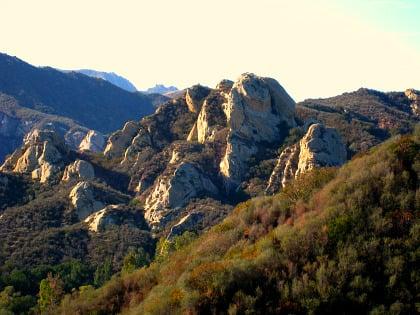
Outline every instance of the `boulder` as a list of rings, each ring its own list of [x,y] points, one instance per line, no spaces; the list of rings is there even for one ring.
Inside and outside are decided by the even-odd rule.
[[[110,158],[121,156],[125,151],[131,143],[134,138],[138,132],[140,127],[138,123],[133,121],[128,121],[124,126],[122,130],[118,130],[109,137],[106,147],[104,151],[104,155]]]
[[[83,139],[80,143],[79,148],[80,151],[86,151],[95,152],[93,153],[101,152],[104,150],[105,142],[105,138],[103,135],[96,131],[92,130],[90,130]]]
[[[200,111],[204,100],[210,92],[211,90],[210,88],[199,85],[195,85],[192,87],[187,89],[186,94],[186,101],[188,108],[191,112],[197,113]]]
[[[89,216],[91,214],[101,209],[105,206],[102,202],[95,199],[94,188],[89,182],[83,181],[76,184],[70,192],[69,197],[79,219],[82,220]]]
[[[161,175],[157,180],[152,191],[145,200],[145,219],[151,224],[159,224],[162,218],[166,216],[170,212],[175,209],[185,206],[191,199],[205,195],[216,196],[218,193],[218,189],[208,177],[203,173],[199,167],[193,164],[185,162],[183,162],[174,168],[176,169],[171,173]]]
[[[226,178],[227,182],[239,183],[246,172],[248,161],[252,156],[258,152],[258,145],[261,143],[269,144],[279,142],[287,133],[289,128],[295,126],[294,114],[295,110],[295,103],[283,88],[274,79],[259,77],[253,74],[245,73],[237,80],[231,89],[225,109],[225,113],[227,118],[227,124],[230,128],[227,139],[227,146],[225,155],[220,164],[220,170],[222,175]]]
[[[71,164],[66,167],[62,178],[63,181],[68,181],[72,179],[83,180],[90,180],[94,179],[95,175],[93,166],[88,162],[83,160],[78,159]]]

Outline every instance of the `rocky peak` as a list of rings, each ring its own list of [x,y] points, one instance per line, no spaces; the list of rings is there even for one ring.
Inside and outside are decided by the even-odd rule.
[[[89,131],[80,143],[79,148],[80,151],[88,151],[96,153],[97,152],[101,152],[104,150],[105,142],[105,137],[101,134],[98,132],[94,130],[89,130]]]
[[[229,131],[227,139],[227,146],[225,155],[220,165],[220,170],[223,176],[230,182],[239,183],[242,178],[246,168],[248,160],[258,152],[258,143],[264,143],[268,144],[278,142],[287,134],[289,128],[295,126],[294,114],[295,108],[295,103],[275,79],[259,77],[249,73],[245,73],[235,82],[230,92],[227,105],[225,109]]]
[[[122,130],[119,130],[113,133],[109,138],[106,147],[104,151],[104,155],[110,158],[112,158],[120,156],[124,153],[126,149],[130,144],[133,139],[136,135],[140,127],[138,123],[133,121],[128,121],[124,126]]]
[[[198,113],[200,110],[204,100],[210,92],[211,90],[210,88],[199,85],[195,85],[192,87],[187,89],[186,94],[186,101],[188,108],[191,112]]]

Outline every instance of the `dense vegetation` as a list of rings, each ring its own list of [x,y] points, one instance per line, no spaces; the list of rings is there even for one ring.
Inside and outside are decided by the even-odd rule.
[[[66,314],[112,314],[121,312],[125,314],[216,314],[220,313],[239,314],[365,314],[413,314],[418,312],[420,273],[419,224],[420,194],[419,185],[420,161],[420,140],[417,136],[400,136],[355,158],[340,169],[320,169],[304,175],[273,197],[259,197],[241,204],[222,222],[197,239],[189,233],[171,244],[160,240],[155,261],[148,266],[132,273],[114,278],[98,290],[91,288],[77,290],[64,298],[59,309],[51,312]]]

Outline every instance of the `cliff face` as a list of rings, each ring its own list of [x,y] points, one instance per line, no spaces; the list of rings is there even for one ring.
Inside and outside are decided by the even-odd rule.
[[[266,189],[266,193],[273,194],[277,192],[290,181],[298,176],[311,170],[317,167],[324,167],[341,166],[347,159],[347,150],[341,138],[335,129],[326,127],[320,123],[310,124],[306,133],[300,141],[284,149],[278,158],[277,163],[271,175]]]

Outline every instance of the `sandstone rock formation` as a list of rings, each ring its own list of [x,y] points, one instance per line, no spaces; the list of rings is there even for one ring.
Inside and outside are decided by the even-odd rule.
[[[245,73],[236,81],[231,90],[225,112],[227,119],[227,123],[230,129],[227,140],[227,146],[225,155],[220,164],[220,170],[222,174],[228,182],[239,183],[246,169],[248,160],[258,152],[258,143],[274,143],[280,141],[282,136],[286,134],[289,128],[295,126],[294,116],[295,104],[293,100],[281,86],[274,79],[259,77],[253,74]]]
[[[101,209],[105,206],[101,201],[96,200],[94,193],[94,188],[89,182],[83,181],[76,184],[70,192],[69,197],[79,219],[82,220],[89,216],[91,214]]]
[[[180,163],[171,174],[164,174],[158,178],[153,190],[147,198],[145,204],[145,219],[151,224],[156,224],[160,222],[162,218],[166,216],[171,210],[185,206],[192,198],[198,197],[203,194],[210,195],[218,195],[218,189],[206,175],[195,165],[185,162]]]
[[[94,178],[95,176],[93,166],[88,162],[83,160],[79,160],[79,159],[74,162],[66,167],[62,178],[63,181],[68,181],[72,179],[83,180],[90,180]]]
[[[210,92],[211,90],[208,88],[200,85],[196,85],[192,87],[187,89],[186,94],[186,100],[188,107],[188,108],[191,112],[198,113],[200,110],[202,105],[205,98]]]
[[[419,91],[412,89],[407,89],[405,92],[406,97],[411,101],[411,109],[414,115],[418,117],[420,117],[420,91]]]
[[[41,184],[45,182],[59,171],[63,165],[63,155],[67,153],[67,148],[65,147],[64,140],[52,131],[35,129],[24,138],[24,145],[22,150],[17,150],[10,158],[6,160],[1,169],[12,171],[18,173],[30,173],[33,179],[40,180]]]
[[[281,188],[285,186],[288,181],[316,167],[339,166],[343,164],[347,159],[347,155],[346,148],[336,130],[332,128],[327,128],[321,124],[317,123],[309,126],[308,130],[300,142],[288,147],[281,153],[276,165],[270,177],[268,185],[266,189],[266,193],[271,194],[278,192]]]
[[[335,166],[343,165],[347,159],[347,155],[346,148],[336,130],[332,128],[328,128],[321,124],[312,124],[309,128],[305,136],[300,140],[300,150],[298,166],[295,177],[316,167]]]
[[[132,121],[128,121],[124,126],[122,130],[119,130],[112,134],[108,140],[106,147],[104,151],[104,155],[110,158],[116,157],[122,155],[133,139],[136,135],[139,129],[139,123]]]
[[[101,134],[100,133],[93,130],[90,130],[83,139],[80,143],[79,148],[80,151],[88,151],[96,153],[97,152],[101,152],[104,150],[105,142],[105,137]]]

